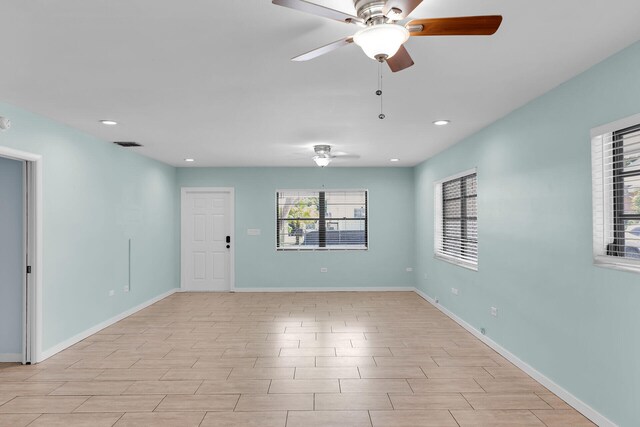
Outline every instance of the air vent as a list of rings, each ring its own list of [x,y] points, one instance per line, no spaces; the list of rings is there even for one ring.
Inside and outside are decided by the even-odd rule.
[[[117,141],[113,143],[116,144],[122,147],[128,148],[137,147],[142,147],[142,145],[135,142]]]

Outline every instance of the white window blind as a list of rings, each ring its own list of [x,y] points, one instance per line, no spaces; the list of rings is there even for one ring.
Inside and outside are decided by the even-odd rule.
[[[477,177],[475,169],[445,179],[435,183],[434,193],[435,197],[434,203],[435,209],[435,234],[434,249],[436,257],[477,271],[478,263],[478,224],[477,201]]]
[[[368,248],[368,192],[364,190],[278,190],[276,194],[277,215],[276,222],[276,249],[281,250],[362,250]]]
[[[592,136],[592,177],[593,199],[593,251],[596,264],[610,265],[622,268],[640,271],[640,119],[633,126],[625,122],[625,126]]]

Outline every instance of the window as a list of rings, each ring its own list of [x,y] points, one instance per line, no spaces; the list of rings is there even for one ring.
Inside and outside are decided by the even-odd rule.
[[[363,250],[368,248],[368,192],[364,190],[279,190],[276,194],[277,217],[276,222],[276,249],[281,250],[333,250],[337,249],[348,250]]]
[[[607,129],[602,129],[592,138],[593,184],[593,205],[594,257],[596,264],[608,265],[640,271],[640,117],[636,117],[630,126],[629,119],[609,125]]]
[[[436,257],[477,271],[478,261],[478,248],[477,187],[477,175],[474,169],[435,183],[435,235],[434,248]]]

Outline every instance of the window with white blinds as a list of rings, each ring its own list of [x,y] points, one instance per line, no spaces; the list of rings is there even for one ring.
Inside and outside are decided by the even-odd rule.
[[[640,271],[640,117],[634,124],[629,126],[627,121],[617,124],[618,128],[594,135],[592,139],[593,215],[593,242],[594,258],[596,263]]]
[[[364,190],[279,190],[276,194],[276,250],[364,250],[368,248],[368,192]]]
[[[477,202],[477,177],[475,169],[445,179],[435,183],[435,235],[434,248],[436,257],[477,271],[478,263],[478,225]]]

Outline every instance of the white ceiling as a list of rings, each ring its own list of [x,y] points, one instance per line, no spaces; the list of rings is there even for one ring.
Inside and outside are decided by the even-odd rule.
[[[639,39],[640,2],[627,0],[426,0],[411,16],[416,18],[497,14],[505,16],[501,29],[493,37],[413,37],[406,44],[417,65],[394,75],[385,68],[384,85],[385,120],[378,120],[377,65],[353,45],[306,63],[290,63],[289,58],[356,32],[357,27],[272,5],[270,0],[28,0],[0,0],[0,38],[2,42],[0,69],[0,100],[37,112],[108,141],[137,141],[145,146],[137,151],[172,165],[185,166],[184,157],[195,157],[194,166],[311,166],[312,144],[329,143],[335,150],[360,155],[360,159],[335,162],[331,166],[412,166],[434,155]],[[352,0],[316,0],[321,4],[353,13]],[[437,119],[451,119],[452,124],[444,128],[431,125]],[[99,124],[99,119],[112,119],[121,123],[114,128]],[[391,157],[401,158],[400,163],[389,163]]]

